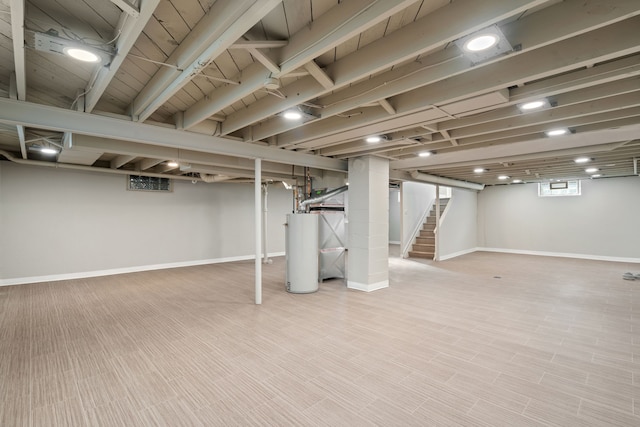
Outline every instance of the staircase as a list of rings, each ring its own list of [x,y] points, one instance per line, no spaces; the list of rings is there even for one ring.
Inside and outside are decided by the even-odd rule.
[[[434,231],[436,227],[436,205],[434,204],[426,218],[418,236],[416,237],[416,241],[412,248],[408,253],[410,258],[420,258],[433,259],[435,255],[435,235]],[[440,199],[440,214],[442,215],[445,209],[449,199]]]

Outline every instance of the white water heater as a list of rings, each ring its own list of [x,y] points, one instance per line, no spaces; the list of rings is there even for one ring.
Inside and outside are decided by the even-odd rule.
[[[319,279],[318,274],[319,241],[318,234],[318,215],[314,214],[301,213],[297,214],[288,214],[286,228],[286,288],[288,292],[295,293],[310,293],[317,292]]]

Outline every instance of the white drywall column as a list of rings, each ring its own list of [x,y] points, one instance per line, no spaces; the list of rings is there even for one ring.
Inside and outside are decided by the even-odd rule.
[[[348,288],[369,292],[389,286],[388,261],[388,227],[389,203],[388,196],[389,164],[388,160],[370,156],[366,156],[349,160],[349,211],[348,215],[349,223],[348,229],[349,239],[348,266]]]
[[[255,304],[262,304],[262,268],[261,259],[262,243],[261,239],[262,227],[262,194],[261,171],[261,159],[256,157],[255,162],[254,204],[255,220]]]

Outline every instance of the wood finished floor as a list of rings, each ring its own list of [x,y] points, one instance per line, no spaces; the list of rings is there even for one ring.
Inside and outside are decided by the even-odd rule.
[[[253,262],[212,265],[53,283],[0,287],[0,426],[193,426],[270,425],[421,426],[438,425],[493,426],[575,425],[640,426],[640,281],[622,281],[624,271],[640,272],[640,265],[502,254],[476,253],[439,263],[390,258],[391,287],[369,294],[347,290],[341,281],[325,282],[316,294],[294,295],[284,292],[284,261],[280,257],[264,269],[264,305],[253,305]]]

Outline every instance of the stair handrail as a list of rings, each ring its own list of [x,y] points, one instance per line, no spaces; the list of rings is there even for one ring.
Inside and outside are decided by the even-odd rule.
[[[412,239],[408,239],[407,242],[403,242],[403,246],[401,254],[401,258],[406,258],[409,251],[410,247],[412,247],[415,242],[417,237],[431,210],[435,203],[436,199],[434,198],[430,203],[422,214],[420,220],[415,224],[414,229],[410,235]]]

